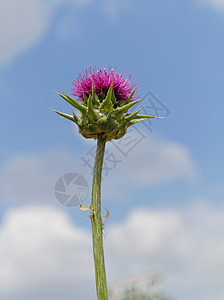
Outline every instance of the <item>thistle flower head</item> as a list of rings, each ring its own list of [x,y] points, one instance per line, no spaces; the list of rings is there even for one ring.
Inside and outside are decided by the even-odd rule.
[[[84,93],[87,98],[92,92],[92,86],[94,86],[95,91],[99,98],[104,98],[110,87],[112,83],[113,86],[114,95],[118,104],[119,102],[128,100],[129,97],[132,91],[136,88],[137,84],[132,84],[133,78],[131,78],[131,74],[129,75],[123,71],[121,72],[117,72],[116,66],[114,70],[110,65],[107,69],[95,68],[97,67],[86,69],[83,73],[79,73],[77,79],[73,80],[72,85],[72,95],[76,96],[82,103],[84,100]],[[139,97],[135,96],[130,100],[133,101]]]
[[[137,89],[136,84],[132,83],[131,75],[123,74],[125,72],[118,73],[109,66],[108,68],[103,70],[94,68],[90,68],[79,74],[76,80],[73,81],[73,85],[72,92],[81,102],[74,99],[70,96],[65,94],[58,94],[67,102],[79,111],[82,115],[77,115],[75,112],[71,115],[56,111],[60,116],[76,123],[79,128],[79,133],[83,135],[86,138],[92,138],[97,139],[101,135],[108,141],[115,139],[119,139],[125,135],[128,127],[147,118],[157,118],[153,116],[138,114],[141,108],[135,112],[129,114],[128,110],[140,101],[135,99],[139,98],[135,94]]]

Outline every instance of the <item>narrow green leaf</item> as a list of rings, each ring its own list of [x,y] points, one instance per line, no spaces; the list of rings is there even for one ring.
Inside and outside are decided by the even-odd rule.
[[[87,111],[87,107],[81,104],[77,101],[68,95],[64,94],[67,98],[70,102],[71,100],[71,104],[84,115],[85,115]]]
[[[123,114],[127,112],[129,109],[140,101],[141,101],[141,99],[139,100],[134,101],[122,106],[123,107],[119,107],[117,108],[113,111],[113,115],[118,118],[121,118]]]
[[[101,100],[104,100],[106,96],[105,93],[101,87]]]
[[[60,96],[66,101],[78,110],[84,115],[85,115],[87,111],[87,107],[84,106],[74,99],[68,95],[64,94],[65,93],[61,94],[57,92],[56,93]]]
[[[136,115],[134,119],[133,121],[133,119],[128,123],[128,127],[142,121],[147,119],[150,118],[164,118],[162,117],[158,117],[154,116],[144,115],[138,114],[140,115]]]
[[[112,112],[113,110],[112,97],[113,84],[111,84],[106,96],[106,97],[101,104],[99,108],[100,109],[105,111],[106,112]]]
[[[85,93],[83,93],[83,101],[84,105],[88,106],[87,105],[87,103],[88,99]]]
[[[128,100],[119,100],[118,105],[120,107],[124,106],[129,103],[131,102]]]
[[[141,119],[144,118],[142,119],[155,118],[164,118],[162,117],[153,116],[140,114],[138,115],[136,115],[135,119]]]
[[[129,102],[131,100],[134,94],[137,89],[137,86],[131,93],[128,98]]]
[[[75,111],[72,111],[73,113],[74,122],[78,125],[79,118],[78,117],[74,112]]]
[[[50,108],[50,109],[58,114],[62,117],[72,121],[74,122],[75,121],[72,115],[64,114],[66,113],[59,112],[55,110]]]
[[[117,103],[115,95],[114,89],[112,89],[112,97],[111,98],[113,105],[116,105]]]
[[[93,102],[92,104],[93,99],[91,95],[89,95],[88,101],[87,106],[88,104],[88,110],[87,114],[90,120],[94,122],[95,121],[97,120],[97,117],[95,112],[93,108]]]
[[[142,108],[143,106],[139,109],[139,110],[135,112],[128,115],[125,115],[126,122],[127,121],[131,121],[132,119],[136,119],[135,118],[139,112]]]
[[[92,83],[92,99],[93,105],[94,107],[98,107],[100,104],[100,102],[95,90],[94,85],[94,83]]]
[[[142,121],[146,119],[144,118],[136,120],[132,120],[128,123],[128,127]]]

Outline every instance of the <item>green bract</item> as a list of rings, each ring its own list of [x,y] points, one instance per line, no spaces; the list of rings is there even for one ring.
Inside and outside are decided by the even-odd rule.
[[[92,87],[92,94],[87,98],[85,94],[83,104],[81,104],[77,101],[68,95],[64,94],[56,93],[59,95],[66,101],[78,110],[82,114],[76,115],[73,111],[73,115],[69,115],[64,113],[53,110],[54,111],[64,118],[68,119],[76,123],[79,128],[79,133],[83,135],[86,138],[90,138],[97,139],[97,137],[100,133],[107,141],[114,139],[119,139],[124,136],[126,132],[128,127],[136,123],[148,118],[158,118],[158,117],[146,115],[138,114],[141,108],[137,111],[133,113],[128,113],[129,109],[136,104],[142,100],[138,100],[131,102],[131,100],[135,92],[134,89],[126,101],[119,101],[115,98],[112,83],[107,93],[103,99],[99,99],[95,91],[94,87]]]

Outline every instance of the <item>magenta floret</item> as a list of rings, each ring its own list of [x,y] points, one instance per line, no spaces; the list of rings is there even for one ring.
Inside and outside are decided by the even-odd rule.
[[[72,95],[78,97],[78,100],[83,101],[83,94],[86,94],[87,98],[92,91],[92,83],[93,83],[97,95],[101,95],[102,91],[106,94],[112,82],[113,83],[113,87],[116,99],[119,100],[123,100],[123,101],[127,100],[129,96],[133,90],[138,84],[132,84],[133,78],[131,78],[131,74],[127,76],[127,73],[124,74],[124,71],[120,72],[116,72],[116,67],[114,70],[110,65],[107,69],[103,69],[94,67],[94,68],[90,67],[83,72],[84,73],[79,73],[77,78],[72,82]],[[131,100],[132,102],[138,98],[135,94]]]

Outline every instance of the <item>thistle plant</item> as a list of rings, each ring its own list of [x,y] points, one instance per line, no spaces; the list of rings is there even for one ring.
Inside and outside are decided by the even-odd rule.
[[[94,257],[96,285],[98,300],[108,300],[108,295],[104,257],[103,242],[104,225],[103,221],[110,214],[107,210],[107,216],[103,218],[101,216],[101,185],[102,169],[106,142],[116,139],[120,139],[126,134],[128,127],[148,118],[158,118],[154,116],[139,114],[141,108],[135,112],[130,113],[128,110],[142,100],[137,97],[137,85],[132,83],[133,79],[124,72],[118,72],[110,67],[103,69],[94,67],[87,69],[84,73],[79,73],[77,78],[72,83],[72,94],[77,100],[67,94],[56,93],[76,109],[79,113],[72,111],[72,115],[54,110],[60,116],[73,122],[78,126],[80,134],[87,139],[92,138],[97,140],[97,147],[93,174],[92,187],[92,198],[91,205],[84,206],[80,205],[81,210],[90,210],[90,216],[92,227],[93,253]]]

